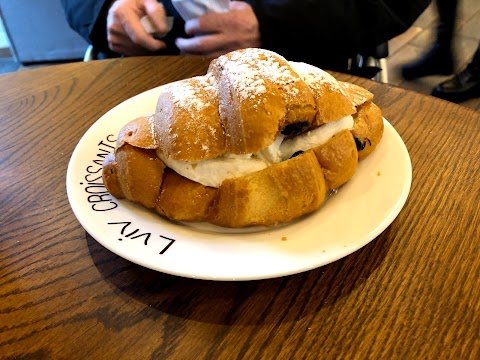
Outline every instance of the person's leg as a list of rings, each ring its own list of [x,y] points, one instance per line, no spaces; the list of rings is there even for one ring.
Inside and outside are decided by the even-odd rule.
[[[402,70],[402,74],[405,79],[410,80],[425,76],[438,74],[443,75],[448,75],[453,73],[454,69],[454,62],[453,39],[457,17],[457,0],[436,0],[436,8],[439,16],[437,28],[436,39],[430,49],[420,58],[412,63],[403,66]]]
[[[461,102],[476,97],[480,97],[480,41],[477,48],[470,62],[463,71],[460,72],[453,77],[439,84],[432,92],[433,96],[454,102]]]
[[[446,50],[451,50],[453,46],[453,39],[457,18],[458,4],[458,0],[436,0],[437,11],[438,13],[439,19],[437,27],[437,36],[435,44],[436,46]]]

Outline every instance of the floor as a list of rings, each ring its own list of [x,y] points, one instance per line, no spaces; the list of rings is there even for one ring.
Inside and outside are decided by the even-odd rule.
[[[432,76],[412,81],[405,81],[400,74],[400,69],[402,65],[416,59],[427,49],[434,39],[437,18],[434,2],[417,20],[410,29],[401,35],[391,40],[389,44],[389,50],[390,54],[387,60],[388,76],[388,83],[426,94],[430,94],[431,90],[439,83],[450,77],[447,76]],[[480,0],[459,0],[459,16],[455,39],[455,49],[457,57],[457,71],[462,70],[468,63],[480,40]],[[9,44],[3,28],[0,22],[0,74],[15,71],[20,71],[34,67],[52,65],[48,64],[23,65],[16,62],[9,49]],[[480,111],[480,98],[465,101],[462,105]]]
[[[416,59],[425,52],[425,51],[434,40],[437,21],[436,7],[435,9],[434,1],[417,20],[415,24],[406,32],[390,41],[389,46],[390,55],[387,60],[389,83],[416,91],[421,93],[430,94],[432,89],[441,82],[449,78],[451,76],[432,76],[426,77],[413,81],[405,81],[402,77],[400,71],[402,65]],[[456,34],[454,39],[457,62],[457,71],[463,70],[468,63],[476,49],[480,40],[480,0],[459,0],[459,7]],[[465,101],[462,105],[480,111],[480,98]]]

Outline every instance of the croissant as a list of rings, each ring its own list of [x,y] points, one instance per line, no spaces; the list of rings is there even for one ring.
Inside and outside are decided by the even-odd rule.
[[[248,48],[230,52],[211,61],[206,74],[174,82],[161,87],[155,112],[132,120],[119,131],[115,150],[104,159],[102,177],[107,190],[118,199],[125,198],[172,220],[191,222],[207,222],[224,227],[237,228],[256,225],[268,226],[293,220],[320,208],[329,193],[340,187],[355,175],[359,161],[368,156],[380,142],[383,134],[383,119],[380,109],[372,101],[374,94],[355,84],[338,81],[329,73],[308,64],[288,61],[278,54],[264,49]]]

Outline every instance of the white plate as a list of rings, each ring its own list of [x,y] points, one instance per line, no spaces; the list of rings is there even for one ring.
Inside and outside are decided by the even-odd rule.
[[[105,191],[101,178],[101,166],[103,157],[113,149],[118,131],[125,124],[134,118],[154,111],[159,90],[155,88],[140,94],[118,105],[95,122],[78,143],[71,157],[67,172],[66,182],[69,201],[76,216],[86,231],[100,243],[114,253],[137,264],[162,272],[185,277],[216,280],[247,280],[273,278],[310,270],[335,261],[352,253],[371,241],[390,225],[400,212],[406,200],[410,189],[412,172],[409,154],[401,138],[390,123],[384,119],[385,128],[383,138],[374,152],[360,163],[356,175],[315,212],[277,228],[258,228],[242,231],[225,229],[204,224],[190,225],[173,222],[126,200],[117,200]]]

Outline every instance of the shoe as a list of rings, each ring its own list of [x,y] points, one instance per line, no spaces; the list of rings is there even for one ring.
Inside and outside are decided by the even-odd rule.
[[[453,77],[441,83],[432,90],[432,96],[456,103],[465,101],[472,98],[480,97],[480,64],[476,64],[472,61],[464,70]]]
[[[451,75],[454,71],[454,66],[453,53],[449,47],[433,46],[432,49],[419,59],[411,64],[404,65],[402,68],[402,75],[405,80],[412,80],[431,75]]]

